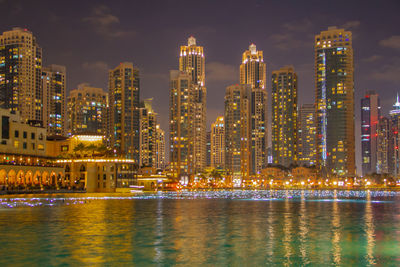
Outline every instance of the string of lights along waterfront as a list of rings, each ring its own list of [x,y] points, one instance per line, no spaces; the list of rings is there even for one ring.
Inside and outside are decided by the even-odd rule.
[[[175,63],[178,69],[169,71],[169,101],[169,130],[162,129],[158,106],[152,106],[157,97],[142,99],[141,68],[128,60],[108,69],[108,89],[95,87],[84,81],[67,93],[66,81],[68,73],[65,66],[54,64],[44,67],[42,63],[46,56],[40,45],[40,38],[27,29],[14,28],[0,35],[0,103],[2,115],[2,151],[4,168],[0,170],[0,185],[7,190],[39,190],[48,189],[83,190],[89,192],[112,192],[135,185],[151,189],[170,187],[175,189],[181,187],[201,188],[280,187],[290,186],[319,187],[399,186],[399,115],[400,106],[398,97],[388,117],[383,116],[378,92],[369,90],[361,100],[361,138],[362,168],[356,173],[355,152],[354,51],[351,31],[338,27],[331,27],[315,34],[314,51],[315,100],[299,105],[298,99],[302,92],[297,83],[302,77],[292,64],[271,70],[267,76],[268,58],[264,58],[264,51],[254,43],[243,49],[242,60],[237,62],[237,83],[226,85],[224,101],[220,103],[224,110],[211,125],[207,125],[207,98],[213,97],[213,91],[206,93],[206,48],[201,45],[202,41],[190,36],[184,44],[175,46],[179,49]],[[99,163],[105,158],[109,164]],[[240,60],[240,50],[236,55]]]

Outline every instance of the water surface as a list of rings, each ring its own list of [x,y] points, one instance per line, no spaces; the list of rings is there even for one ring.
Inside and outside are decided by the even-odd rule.
[[[102,265],[111,266],[184,265],[191,266],[208,265],[219,266],[223,265],[246,266],[284,265],[307,266],[324,264],[362,266],[375,265],[400,266],[400,193],[379,191],[282,191],[214,191],[128,195],[76,194],[29,196],[13,196],[0,199],[0,245],[1,249],[0,266],[15,265],[23,266],[74,265],[85,266]]]

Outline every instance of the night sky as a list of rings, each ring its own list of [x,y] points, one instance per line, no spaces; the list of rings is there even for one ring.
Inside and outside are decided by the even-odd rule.
[[[86,82],[96,87],[107,89],[108,69],[113,68],[123,61],[130,61],[141,70],[141,99],[153,97],[155,110],[160,114],[159,120],[163,129],[168,133],[169,70],[178,68],[179,45],[187,45],[187,38],[191,35],[196,37],[198,45],[204,46],[206,61],[206,74],[208,125],[219,115],[223,115],[225,87],[238,82],[242,53],[254,42],[258,49],[264,51],[264,60],[267,65],[267,87],[269,98],[271,86],[270,81],[271,71],[286,65],[293,65],[298,75],[299,104],[314,102],[313,43],[315,35],[331,26],[343,27],[353,32],[354,61],[355,65],[356,155],[359,171],[360,153],[360,99],[367,90],[375,90],[381,97],[383,115],[387,114],[400,88],[400,1],[349,1],[304,1],[264,1],[260,0],[226,1],[115,1],[100,1],[0,0],[0,32],[9,30],[13,27],[27,28],[33,32],[43,50],[44,66],[51,64],[65,65],[67,69],[67,90],[74,89],[80,83]]]

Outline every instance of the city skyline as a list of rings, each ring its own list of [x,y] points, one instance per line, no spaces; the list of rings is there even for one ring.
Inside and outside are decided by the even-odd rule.
[[[264,23],[251,27],[247,22],[234,31],[230,30],[223,34],[222,30],[229,26],[225,23],[215,23],[216,14],[221,15],[222,4],[213,7],[207,2],[198,8],[214,18],[203,27],[196,24],[173,26],[167,23],[158,29],[154,24],[140,25],[141,31],[130,32],[139,17],[146,22],[141,15],[133,21],[128,18],[117,2],[113,7],[88,1],[82,4],[74,19],[69,19],[71,25],[82,25],[81,29],[73,33],[69,30],[61,31],[56,26],[70,18],[73,11],[67,8],[63,12],[59,12],[62,8],[45,10],[48,19],[54,20],[53,27],[46,24],[36,22],[28,17],[14,18],[8,14],[2,19],[3,31],[9,30],[14,26],[25,26],[33,32],[44,51],[43,66],[58,64],[67,66],[67,92],[76,87],[78,83],[87,82],[94,86],[107,90],[107,75],[99,75],[123,61],[131,61],[141,70],[141,85],[143,98],[158,96],[153,100],[157,111],[161,116],[161,126],[165,131],[169,127],[165,124],[168,105],[164,100],[168,93],[168,70],[175,68],[180,45],[189,35],[194,35],[201,45],[205,47],[207,56],[206,70],[208,98],[207,105],[207,129],[216,117],[223,114],[223,100],[225,87],[237,81],[238,72],[236,62],[240,60],[240,53],[253,42],[263,51],[267,69],[267,80],[271,75],[271,70],[286,64],[293,64],[299,76],[299,105],[306,103],[306,97],[314,92],[313,79],[313,36],[332,25],[344,26],[355,35],[353,46],[355,53],[355,126],[357,167],[360,174],[360,125],[359,99],[368,90],[374,90],[380,95],[383,115],[387,114],[397,90],[396,86],[398,79],[396,75],[399,59],[396,55],[398,44],[394,25],[398,19],[396,16],[380,16],[384,12],[395,12],[398,3],[389,1],[385,7],[376,7],[373,12],[365,6],[366,12],[355,15],[347,11],[339,16],[335,14],[336,4],[324,3],[326,12],[311,19],[302,17],[300,13],[291,20],[278,19],[274,16]],[[5,1],[0,4],[13,11],[9,14],[22,14],[29,12],[31,3]],[[258,7],[257,12],[271,12],[272,7],[279,7],[280,4],[257,1],[249,3],[245,8]],[[379,19],[380,31],[371,35],[369,29]],[[81,35],[86,42],[79,42],[79,46],[70,41]],[[153,15],[164,16],[161,3]],[[307,9],[313,3],[307,3],[299,8],[299,12]],[[142,10],[148,10],[150,5],[144,4],[136,7]],[[288,47],[289,43],[304,53],[295,53],[292,48]],[[349,5],[349,11],[357,6],[357,1]],[[229,43],[229,50],[219,45],[223,43]],[[107,18],[112,23],[103,25],[98,22],[106,22]],[[270,85],[267,81],[266,87],[270,94]],[[137,51],[151,51],[154,53],[141,53]],[[288,12],[293,13],[295,8],[289,8]],[[233,2],[235,7],[243,3]],[[145,30],[152,29],[151,36]],[[241,29],[249,28],[245,34]],[[286,42],[295,38],[296,42]],[[117,46],[121,49],[108,49]],[[33,8],[38,9],[42,3]],[[137,40],[138,35],[144,38]]]

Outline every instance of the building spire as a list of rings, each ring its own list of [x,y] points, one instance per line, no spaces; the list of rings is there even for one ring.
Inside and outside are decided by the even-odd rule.
[[[396,103],[392,106],[398,109],[400,108],[399,94],[397,92]]]
[[[249,47],[249,49],[251,53],[252,54],[256,54],[257,49],[256,51],[256,46],[253,42]]]
[[[195,46],[196,44],[196,39],[192,36],[191,35],[188,39],[188,46]]]

